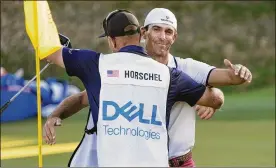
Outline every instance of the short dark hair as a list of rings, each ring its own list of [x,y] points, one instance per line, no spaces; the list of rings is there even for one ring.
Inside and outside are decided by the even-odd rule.
[[[149,25],[148,25],[143,28],[147,31],[148,31],[149,27]]]

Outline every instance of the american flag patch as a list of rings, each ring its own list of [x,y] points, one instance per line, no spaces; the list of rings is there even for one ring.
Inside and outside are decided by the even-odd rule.
[[[119,70],[107,70],[107,77],[119,77]]]

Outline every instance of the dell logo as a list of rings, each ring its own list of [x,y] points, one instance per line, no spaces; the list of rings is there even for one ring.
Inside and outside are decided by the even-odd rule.
[[[157,121],[156,117],[157,111],[157,106],[155,105],[152,106],[151,118],[149,119],[145,119],[144,116],[144,105],[143,103],[139,103],[139,106],[133,105],[131,101],[127,102],[127,103],[120,107],[116,102],[112,101],[103,101],[103,105],[102,110],[103,120],[113,120],[117,119],[120,115],[130,122],[136,118],[138,118],[139,122],[145,124],[150,124],[159,126],[163,125],[161,121]],[[112,112],[108,111],[108,107],[114,109],[114,112],[112,109]]]

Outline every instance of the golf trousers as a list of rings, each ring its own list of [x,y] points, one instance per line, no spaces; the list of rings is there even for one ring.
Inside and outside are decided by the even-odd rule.
[[[191,158],[185,162],[181,165],[179,166],[182,167],[195,167],[195,163],[193,159]]]

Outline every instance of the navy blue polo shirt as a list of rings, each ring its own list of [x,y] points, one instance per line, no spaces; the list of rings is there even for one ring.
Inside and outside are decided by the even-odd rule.
[[[99,110],[99,98],[101,86],[101,80],[99,72],[99,61],[100,53],[91,50],[75,49],[63,48],[63,60],[65,65],[66,71],[69,76],[75,76],[79,78],[82,82],[87,92],[90,106],[92,113],[94,123],[97,123]],[[170,86],[167,97],[167,123],[168,125],[170,111],[175,102],[179,101],[183,101],[187,102],[190,106],[194,106],[196,103],[202,96],[205,90],[205,86],[196,82],[184,73],[174,68],[170,68],[171,76]],[[143,48],[139,46],[131,45],[122,48],[119,52],[126,52],[135,53],[139,55],[148,57]]]

